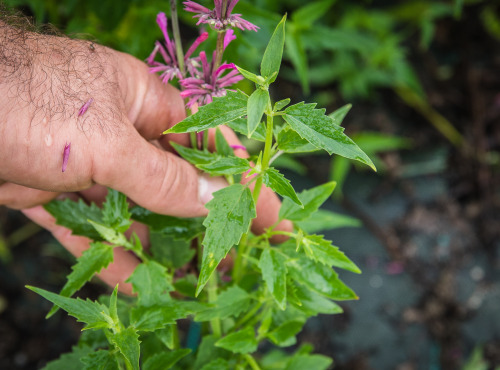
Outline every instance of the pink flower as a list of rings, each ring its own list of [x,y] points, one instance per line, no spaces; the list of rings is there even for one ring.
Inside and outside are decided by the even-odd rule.
[[[78,114],[78,118],[79,117],[86,113],[86,112],[90,106],[93,101],[93,98],[90,98],[80,109]]]
[[[160,77],[164,83],[168,83],[172,79],[177,78],[181,79],[183,78],[177,58],[175,45],[174,41],[169,38],[167,26],[168,24],[165,13],[158,13],[157,22],[164,35],[164,44],[156,40],[155,47],[152,52],[146,60],[147,63],[151,66],[149,70],[152,73],[162,72],[161,73]],[[184,61],[187,69],[190,74],[195,73],[199,58],[190,58],[193,53],[201,43],[205,41],[209,36],[207,32],[203,32],[193,43],[184,56]],[[163,59],[164,63],[161,63],[154,60],[159,51]]]
[[[215,69],[213,60],[209,64],[205,52],[200,52],[200,58],[202,69],[193,77],[188,77],[179,81],[183,89],[180,96],[184,98],[189,98],[187,105],[189,107],[196,103],[200,106],[208,104],[213,101],[213,97],[218,97],[225,96],[227,87],[239,81],[244,78],[239,73],[233,63],[229,64],[222,64],[219,68]],[[227,74],[227,70],[230,70]]]
[[[214,0],[215,8],[211,10],[193,1],[184,1],[185,10],[190,12],[197,13],[193,18],[198,18],[197,26],[198,25],[203,23],[208,24],[217,30],[221,31],[233,27],[237,27],[242,30],[249,30],[256,31],[260,28],[242,18],[241,19],[241,14],[232,14],[232,10],[239,0]],[[224,9],[224,5],[226,5],[225,12]]]
[[[69,158],[71,146],[71,143],[65,143],[65,146],[63,151],[63,155],[62,172],[64,172],[66,170]]]

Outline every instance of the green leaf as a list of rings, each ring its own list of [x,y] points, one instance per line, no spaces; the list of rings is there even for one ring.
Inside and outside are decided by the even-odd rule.
[[[176,320],[183,319],[193,312],[192,308],[188,306],[184,301],[173,301],[162,303],[164,304],[145,307],[143,306],[135,307],[131,313],[131,322],[136,329],[140,331],[153,331],[165,328],[168,325],[176,323]]]
[[[347,227],[360,227],[362,224],[360,220],[349,216],[325,210],[319,209],[313,213],[306,219],[302,221],[297,221],[296,225],[308,233],[314,233],[319,231]]]
[[[227,126],[236,132],[246,136],[248,132],[247,120],[243,118],[239,118],[227,124]],[[256,129],[252,135],[252,139],[264,142],[265,140],[265,136],[266,134],[264,125],[262,123],[258,125]]]
[[[79,360],[84,364],[83,370],[119,370],[117,360],[114,354],[108,350],[98,350],[87,355]],[[69,367],[66,367],[66,369],[74,369],[74,364],[69,364]]]
[[[300,370],[309,369],[320,370],[324,370],[328,369],[333,362],[332,359],[322,355],[316,354],[311,355],[307,355],[299,354],[301,355],[296,355],[291,358],[286,367],[285,370]]]
[[[65,284],[60,293],[61,296],[70,297],[76,292],[97,273],[108,266],[113,260],[113,246],[108,245],[100,242],[94,242],[90,244],[90,248],[83,252],[81,257],[78,258],[76,264],[72,266],[72,272],[68,275],[66,284]],[[57,310],[57,307],[53,307],[47,315],[47,318],[51,317]]]
[[[225,156],[233,156],[234,154],[233,150],[226,140],[220,129],[221,128],[216,128],[215,139],[216,152],[220,155]]]
[[[109,310],[111,319],[115,322],[119,322],[117,301],[118,289],[118,284],[117,284],[114,289],[110,297]]]
[[[166,325],[164,328],[156,330],[155,331],[154,333],[157,337],[168,349],[173,350],[175,349],[176,345],[176,341],[174,331],[177,331],[176,324],[172,324],[170,325]]]
[[[180,218],[169,216],[156,214],[142,207],[136,206],[131,211],[133,219],[149,226],[151,231],[162,233],[170,236],[177,240],[184,240],[189,241],[203,233],[205,229],[202,223],[205,218]]]
[[[323,235],[308,235],[301,239],[301,244],[307,257],[330,267],[335,266],[356,273],[361,273],[360,269],[336,247],[332,245],[332,242],[324,239]]]
[[[92,349],[87,346],[72,346],[72,352],[63,354],[57,359],[49,362],[43,369],[46,370],[65,370],[69,369],[80,370],[86,370],[84,366],[80,361],[81,358],[85,358],[88,354],[92,353]]]
[[[304,139],[296,132],[288,126],[279,132],[277,139],[278,145],[278,149],[288,153],[300,153],[317,151],[319,149]]]
[[[233,354],[221,348],[215,346],[215,344],[218,339],[213,335],[207,335],[203,337],[201,343],[197,352],[196,360],[194,364],[193,369],[220,369],[229,370],[229,367],[221,367],[220,361],[228,358]],[[219,362],[218,368],[216,363],[212,366],[208,366],[214,362]]]
[[[299,26],[304,27],[308,27],[312,26],[315,22],[325,14],[333,4],[335,0],[325,0],[321,1],[317,1],[311,2],[299,8],[292,13],[291,19]]]
[[[191,353],[191,350],[186,348],[187,349],[179,349],[174,351],[155,354],[155,355],[151,357],[144,363],[143,370],[163,370],[171,368],[173,365],[186,356]]]
[[[227,175],[231,175],[243,173],[251,168],[249,163],[246,159],[233,156],[231,157],[220,157],[209,163],[196,165],[196,167],[214,176]]]
[[[65,199],[61,201],[55,200],[44,205],[44,207],[51,215],[55,217],[57,224],[65,227],[71,230],[73,235],[78,235],[85,236],[93,240],[104,240],[96,230],[87,222],[88,218],[97,222],[102,222],[102,213],[100,208],[93,203],[90,206],[84,203],[81,198],[77,203],[69,199]]]
[[[234,285],[219,295],[215,303],[215,306],[199,312],[195,317],[195,321],[200,322],[208,321],[215,318],[225,319],[231,316],[237,317],[239,314],[247,309],[251,299],[249,294],[238,286]]]
[[[286,308],[286,279],[287,269],[286,269],[284,257],[273,249],[268,248],[262,253],[259,262],[259,267],[261,270],[263,279],[266,283],[267,288],[274,298],[279,307],[283,310]]]
[[[108,189],[108,193],[102,207],[103,219],[104,224],[108,225],[114,229],[119,232],[125,232],[129,228],[132,223],[130,220],[131,215],[128,209],[129,205],[127,201],[127,197],[123,194],[117,191],[112,189]]]
[[[151,306],[157,304],[163,304],[172,300],[171,299],[169,292],[173,291],[174,289],[170,281],[170,278],[165,267],[154,261],[147,261],[137,266],[131,276],[126,280],[132,284],[134,292],[138,294],[138,306]]]
[[[125,359],[128,368],[132,368],[134,370],[139,370],[140,346],[139,336],[136,331],[132,326],[128,328],[112,334],[109,337],[111,341],[118,349]]]
[[[316,315],[319,313],[324,314],[338,314],[343,312],[342,308],[334,302],[311,290],[305,286],[298,284],[294,286],[295,294],[298,299],[300,303],[299,309],[306,312],[309,316]]]
[[[247,79],[253,82],[258,85],[263,85],[265,81],[261,76],[258,76],[253,73],[246,70],[238,66],[236,66],[237,70]]]
[[[167,267],[176,269],[185,266],[194,256],[196,252],[196,248],[191,248],[190,242],[183,240],[176,240],[169,236],[161,233],[154,232],[150,232],[150,250],[156,261]]]
[[[180,156],[186,160],[194,165],[210,163],[219,157],[217,153],[212,153],[206,150],[202,150],[191,148],[189,148],[174,142],[170,142],[170,144],[177,152]]]
[[[237,332],[232,333],[217,341],[215,345],[230,351],[234,353],[240,353],[242,354],[255,352],[257,350],[258,342],[255,336],[254,330],[251,326]]]
[[[303,207],[302,204],[290,183],[290,181],[283,176],[279,171],[273,168],[268,168],[263,174],[263,178],[264,184],[280,195],[291,200],[301,207]]]
[[[227,360],[226,360],[222,358],[219,358],[212,361],[211,361],[202,367],[201,370],[230,370],[231,368]]]
[[[294,221],[301,221],[308,218],[329,198],[335,187],[335,182],[329,182],[308,190],[305,190],[297,195],[303,205],[303,209],[289,199],[284,199],[284,200],[280,209],[279,214],[280,219],[288,219]]]
[[[304,325],[304,321],[298,321],[292,320],[286,322],[282,324],[277,328],[267,334],[267,337],[275,344],[279,346],[287,346],[295,344],[295,337],[302,329]]]
[[[246,187],[240,184],[235,184],[213,193],[214,198],[205,205],[209,213],[203,224],[207,228],[203,242],[204,247],[203,252],[202,265],[196,293],[198,295],[201,291],[220,261],[225,257],[233,245],[239,243],[241,236],[248,231],[252,219],[256,217],[255,205],[250,190]]]
[[[326,150],[330,154],[337,154],[347,158],[357,160],[368,165],[375,170],[376,170],[371,160],[350,138],[343,133],[343,128],[333,123],[331,119],[325,115],[325,109],[314,109],[317,104],[308,104],[301,103],[288,107],[285,111],[284,120],[303,138],[318,148]]]
[[[75,299],[64,297],[47,291],[42,289],[30,286],[25,286],[29,289],[40,295],[46,299],[60,307],[70,315],[76,318],[78,321],[87,324],[83,329],[110,328],[112,325],[108,308],[100,303],[87,300],[85,301],[79,298]]]
[[[347,104],[339,108],[327,116],[330,117],[333,121],[333,123],[337,125],[341,125],[342,122],[345,117],[352,107],[352,105],[351,104]]]
[[[271,77],[274,73],[274,76],[270,82],[273,82],[276,78],[280,68],[282,57],[285,39],[285,30],[286,14],[279,23],[276,28],[266,48],[261,64],[261,75],[266,78]]]
[[[103,239],[114,245],[119,246],[128,246],[129,248],[133,247],[128,242],[124,234],[120,232],[118,232],[114,229],[110,227],[93,221],[89,219],[88,221],[95,229],[99,233]]]
[[[235,92],[228,90],[226,96],[214,98],[212,103],[200,107],[198,112],[188,117],[171,128],[165,131],[164,134],[175,133],[198,132],[224,124],[246,115],[247,96],[241,92]]]
[[[288,265],[288,270],[293,279],[299,283],[303,284],[312,290],[334,300],[347,300],[358,299],[357,295],[338,278],[338,274],[332,269],[326,266],[314,262],[305,258],[301,258],[303,259],[291,261]]]
[[[276,112],[280,111],[282,109],[289,104],[291,100],[290,98],[286,98],[286,99],[281,100],[275,103],[274,106],[273,111]]]
[[[268,91],[261,88],[257,88],[251,95],[248,99],[247,104],[247,123],[248,129],[247,133],[248,137],[251,137],[253,133],[261,122],[262,117],[268,105],[270,100]]]

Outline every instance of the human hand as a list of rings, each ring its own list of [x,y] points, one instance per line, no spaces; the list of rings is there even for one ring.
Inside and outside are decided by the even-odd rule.
[[[51,231],[73,254],[78,255],[88,247],[88,239],[72,236],[69,231],[55,224],[54,220],[40,205],[56,197],[61,193],[76,192],[88,201],[99,199],[88,195],[93,185],[98,184],[117,189],[125,194],[134,202],[155,212],[182,217],[206,216],[204,205],[211,197],[211,193],[226,185],[221,178],[210,178],[200,174],[196,169],[170,151],[169,140],[186,145],[190,142],[187,135],[160,135],[163,131],[184,118],[183,101],[174,87],[162,85],[156,76],[149,73],[145,64],[128,55],[88,42],[59,37],[25,33],[20,41],[18,31],[0,24],[0,44],[5,52],[0,61],[0,114],[4,119],[0,126],[2,141],[0,148],[0,204],[23,210],[25,214]],[[277,197],[268,189],[263,189],[257,205],[257,217],[251,229],[257,233],[276,222],[280,203]],[[125,252],[118,252],[108,283],[114,285],[116,281],[122,281],[132,272],[137,260]],[[71,142],[67,166],[62,173],[64,147]],[[229,144],[238,144],[236,136],[230,130],[224,130]],[[90,101],[88,109],[80,115],[81,108]],[[290,228],[289,224],[283,224],[281,228]]]

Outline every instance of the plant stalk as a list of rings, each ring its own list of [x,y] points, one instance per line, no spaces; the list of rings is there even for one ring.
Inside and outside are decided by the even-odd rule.
[[[171,16],[173,33],[176,50],[176,53],[179,69],[181,73],[183,77],[185,73],[184,59],[184,55],[182,47],[182,43],[180,35],[180,31],[177,12],[177,0],[170,0],[171,10]]]
[[[210,303],[214,303],[217,299],[217,272],[213,273],[209,280],[208,285],[207,294],[208,292],[208,302]],[[215,318],[210,320],[210,324],[212,331],[213,335],[217,338],[220,338],[222,334],[221,327],[221,323],[219,318]]]

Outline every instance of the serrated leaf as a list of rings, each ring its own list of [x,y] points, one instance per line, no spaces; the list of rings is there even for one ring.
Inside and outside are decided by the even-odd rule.
[[[324,314],[338,314],[343,312],[343,309],[338,305],[332,301],[313,291],[306,287],[307,286],[297,284],[294,287],[295,294],[300,303],[299,309],[306,312],[309,316],[316,315],[319,313]]]
[[[177,152],[181,157],[189,162],[194,165],[203,164],[209,163],[218,158],[217,153],[212,153],[206,150],[202,150],[191,148],[189,148],[174,142],[170,142],[170,144]]]
[[[202,370],[230,370],[231,368],[227,360],[226,360],[222,358],[218,358],[204,365],[201,369]]]
[[[247,134],[250,138],[260,123],[263,115],[268,105],[269,101],[269,91],[259,88],[258,88],[249,96],[247,103]]]
[[[176,240],[169,236],[161,233],[154,232],[150,232],[150,250],[156,261],[167,267],[176,269],[182,267],[192,260],[196,252],[196,249],[192,248],[189,242],[184,240]]]
[[[294,341],[296,335],[301,331],[303,326],[304,326],[304,322],[302,321],[291,320],[284,323],[272,331],[267,334],[267,337],[275,344],[279,346],[287,346],[295,344]]]
[[[93,221],[89,219],[88,221],[95,229],[99,233],[103,239],[114,245],[119,246],[125,246],[132,247],[128,242],[128,241],[123,233],[118,232],[114,229],[110,227]]]
[[[327,116],[329,117],[333,120],[334,124],[341,126],[343,120],[352,107],[352,105],[351,104],[347,104],[339,108]]]
[[[306,219],[302,221],[297,221],[296,225],[308,233],[314,233],[319,231],[347,227],[360,227],[362,224],[360,220],[346,215],[321,209],[319,209],[313,213]]]
[[[285,39],[285,30],[286,14],[281,20],[277,26],[266,48],[261,64],[261,75],[266,78],[270,77],[274,74],[273,79],[269,82],[273,82],[276,78],[280,68],[282,57]]]
[[[263,181],[265,185],[280,195],[291,200],[299,206],[303,207],[302,203],[299,199],[295,191],[291,185],[289,180],[284,177],[279,171],[273,168],[268,168],[263,174]]]
[[[251,168],[249,163],[246,159],[233,156],[231,157],[220,157],[209,163],[196,165],[196,167],[214,176],[229,175],[240,174],[250,169]]]
[[[309,369],[320,370],[324,370],[328,369],[333,362],[332,359],[322,355],[317,354],[309,355],[301,354],[299,355],[295,355],[291,358],[286,367],[285,370],[300,370]]]
[[[174,351],[161,353],[156,354],[151,357],[144,363],[143,370],[163,370],[171,368],[174,365],[180,360],[192,352],[190,349],[179,349]]]
[[[276,112],[280,111],[282,109],[289,104],[291,100],[290,98],[286,98],[286,99],[281,100],[275,103],[274,106],[273,111]]]
[[[134,327],[130,327],[128,328],[112,334],[108,337],[111,341],[118,349],[125,359],[128,366],[134,370],[139,370],[140,346],[139,336]]]
[[[184,240],[189,241],[203,233],[205,229],[202,223],[205,218],[180,218],[169,216],[156,214],[142,207],[137,206],[131,209],[132,217],[133,219],[149,226],[150,230],[153,231],[168,235],[178,240]]]
[[[290,276],[292,276],[294,280],[327,297],[336,300],[347,300],[358,299],[357,295],[346,285],[338,278],[338,274],[332,269],[328,267],[302,257],[300,260],[291,261],[288,265],[288,269]]]
[[[203,131],[232,121],[245,115],[246,115],[247,96],[241,92],[235,92],[228,90],[226,96],[214,98],[212,103],[200,107],[197,113],[188,117],[171,128],[165,131],[164,134],[174,133],[197,132]]]
[[[246,187],[240,184],[235,184],[213,193],[214,198],[206,204],[209,214],[203,223],[206,228],[206,232],[203,241],[204,245],[202,263],[196,294],[200,293],[218,264],[227,254],[233,245],[238,244],[242,235],[248,231],[252,219],[256,217],[255,205],[250,190]]]
[[[48,211],[51,215],[55,217],[57,224],[65,227],[71,230],[73,235],[85,236],[91,239],[100,241],[104,240],[98,232],[86,221],[90,219],[97,222],[102,222],[102,210],[93,203],[89,205],[85,204],[82,199],[79,199],[77,203],[69,199],[65,199],[61,201],[55,200],[44,205],[44,209]]]
[[[51,361],[45,365],[44,370],[65,370],[69,369],[82,370],[86,370],[84,366],[80,361],[80,359],[85,357],[90,353],[92,353],[92,349],[87,346],[72,346],[72,352],[66,353],[61,355],[58,359]]]
[[[133,292],[138,294],[138,306],[150,306],[158,304],[163,304],[172,301],[169,292],[174,290],[170,280],[170,278],[165,267],[154,261],[147,261],[137,266],[131,276],[126,280],[133,285]]]
[[[219,347],[223,348],[234,353],[240,353],[242,354],[255,352],[257,350],[258,342],[255,336],[254,330],[251,326],[244,329],[233,333],[232,333],[217,341],[215,345]]]
[[[342,252],[337,247],[333,246],[331,241],[325,240],[322,235],[308,235],[301,239],[301,244],[307,257],[315,261],[331,267],[334,266],[356,273],[361,273],[361,270]]]
[[[78,321],[86,324],[85,329],[108,328],[112,326],[108,308],[100,303],[91,301],[87,299],[85,301],[79,298],[75,299],[64,297],[54,293],[52,293],[42,289],[30,286],[25,286],[29,289],[40,295],[46,299],[60,307],[70,315],[76,318]]]
[[[195,321],[200,322],[208,321],[214,318],[225,319],[231,316],[237,317],[242,312],[247,309],[251,299],[249,294],[238,286],[234,285],[223,292],[218,296],[214,307],[209,308],[196,314]]]
[[[83,252],[81,257],[78,258],[76,264],[72,266],[72,272],[67,277],[67,281],[62,289],[60,293],[61,296],[70,297],[75,293],[88,281],[96,274],[109,265],[113,260],[113,246],[108,245],[100,242],[94,242],[90,244],[90,248]],[[57,310],[57,307],[53,307],[47,315],[47,318],[51,317]]]
[[[279,307],[283,310],[286,308],[286,279],[287,269],[286,269],[284,257],[273,249],[266,249],[261,255],[259,262],[259,267],[262,273],[263,280],[264,280],[269,291],[273,296]]]
[[[216,361],[223,360],[228,358],[233,354],[221,348],[215,346],[215,344],[218,339],[213,335],[205,335],[202,339],[197,354],[193,369],[218,369],[221,367],[214,367],[217,365],[211,366],[207,365],[211,364]],[[229,369],[229,367],[225,368],[222,367],[221,369]]]
[[[325,109],[315,109],[316,104],[308,104],[300,103],[289,107],[285,111],[284,120],[303,138],[318,148],[326,150],[330,155],[334,153],[344,157],[356,160],[366,164],[376,170],[370,158],[347,136],[343,133],[343,129],[334,123],[329,117],[325,116]]]
[[[299,134],[289,127],[284,127],[279,133],[277,139],[278,145],[278,149],[288,153],[300,153],[311,152],[319,150],[318,148],[310,143],[306,140],[302,138]]]
[[[248,134],[247,121],[245,118],[239,118],[227,124],[227,126],[236,132],[246,136]],[[264,142],[265,140],[265,134],[266,136],[265,128],[263,123],[262,123],[258,125],[256,129],[252,135],[252,139]]]
[[[119,368],[115,355],[108,350],[100,350],[91,353],[80,359],[84,366],[82,370],[119,370]],[[74,369],[74,364],[68,364],[70,365],[64,369]]]
[[[186,318],[192,311],[183,302],[177,301],[171,301],[159,305],[149,306],[147,307],[143,306],[135,307],[131,312],[131,322],[136,329],[140,331],[153,331],[165,328],[168,325],[175,324],[176,320]]]
[[[113,189],[108,189],[108,193],[102,207],[103,223],[111,227],[119,232],[125,232],[130,226],[132,222],[130,220],[131,215],[128,209],[129,205],[127,201],[127,197],[123,194]]]
[[[303,205],[303,209],[289,199],[284,199],[279,212],[279,219],[288,219],[294,221],[300,221],[308,218],[329,198],[335,187],[336,183],[334,182],[329,182],[308,190],[305,190],[297,195]]]
[[[215,139],[215,145],[217,154],[224,156],[233,156],[234,154],[233,150],[226,140],[220,129],[221,128],[216,128]]]

